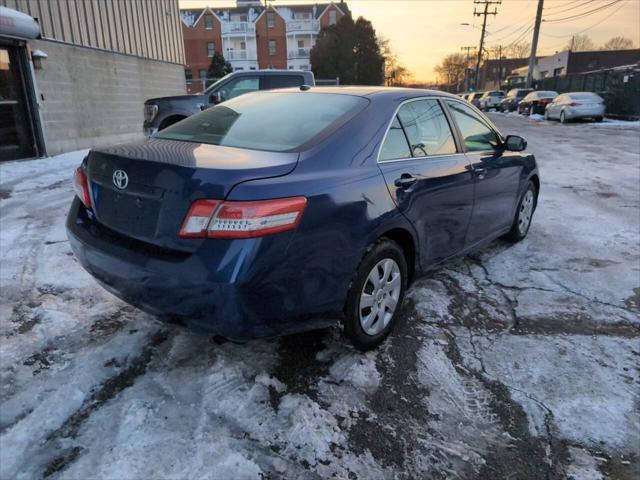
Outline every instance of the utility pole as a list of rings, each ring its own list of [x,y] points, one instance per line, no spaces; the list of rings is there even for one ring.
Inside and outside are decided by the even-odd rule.
[[[479,80],[479,71],[482,58],[483,49],[484,45],[484,41],[486,30],[486,23],[488,15],[497,15],[497,8],[494,8],[494,12],[489,12],[488,9],[490,5],[494,4],[498,5],[501,4],[501,0],[494,1],[488,0],[474,0],[474,4],[484,5],[484,11],[476,11],[476,8],[474,6],[474,16],[483,16],[483,23],[481,36],[476,66],[475,71],[475,81],[474,85],[477,91]]]
[[[470,52],[471,50],[475,50],[476,46],[463,46],[462,48],[461,46],[461,51],[466,51],[466,57],[464,81],[464,87],[465,91],[468,91],[469,87],[469,70],[470,56]]]
[[[497,85],[497,89],[500,89],[501,85],[502,69],[502,45],[499,45],[498,66]]]
[[[533,76],[533,69],[535,68],[537,47],[541,23],[542,17],[544,0],[538,0],[538,4],[535,22],[532,42],[531,47],[531,51],[529,59],[529,63],[526,82],[526,88],[531,88]],[[572,39],[573,42],[573,36]]]

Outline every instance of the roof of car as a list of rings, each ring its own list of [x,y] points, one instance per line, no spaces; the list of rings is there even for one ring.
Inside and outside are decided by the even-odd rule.
[[[411,98],[412,97],[437,96],[444,96],[456,99],[460,98],[453,94],[447,92],[436,90],[412,88],[371,86],[316,86],[308,89],[307,92],[320,93],[329,93],[351,95],[367,97],[394,97],[398,96]],[[300,91],[299,87],[291,87],[293,88],[280,89],[280,91]]]

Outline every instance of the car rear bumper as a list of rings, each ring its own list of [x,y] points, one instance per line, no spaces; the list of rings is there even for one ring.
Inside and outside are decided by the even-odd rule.
[[[595,107],[575,107],[567,108],[564,110],[567,117],[571,119],[603,117],[606,110],[604,106],[597,106]]]
[[[295,275],[298,269],[286,262],[286,251],[289,240],[286,234],[271,241],[268,247],[259,239],[228,241],[207,241],[194,253],[164,249],[128,238],[107,229],[91,219],[76,197],[67,218],[67,234],[73,251],[80,264],[108,290],[121,299],[161,319],[181,323],[195,330],[204,331],[238,341],[308,330],[335,324],[341,315],[338,301],[328,305],[317,304],[311,299],[300,300],[299,292],[304,290],[305,277]]]

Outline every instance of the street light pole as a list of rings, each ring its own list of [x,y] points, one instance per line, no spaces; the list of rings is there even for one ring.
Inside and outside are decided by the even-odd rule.
[[[544,0],[538,0],[538,4],[535,22],[532,42],[531,47],[531,51],[529,59],[529,63],[526,82],[526,87],[527,89],[531,88],[533,76],[533,69],[535,68],[537,48],[538,41],[543,10],[543,6]],[[573,42],[573,36],[572,39]]]

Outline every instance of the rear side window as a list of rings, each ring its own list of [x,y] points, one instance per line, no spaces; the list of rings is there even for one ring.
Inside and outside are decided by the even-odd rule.
[[[408,158],[412,156],[409,147],[405,134],[397,116],[395,116],[393,121],[391,124],[380,153],[379,160],[388,160]]]
[[[462,135],[467,151],[485,151],[492,150],[498,147],[500,143],[499,135],[492,129],[477,115],[473,109],[459,102],[447,100],[450,109]]]
[[[303,77],[299,75],[266,75],[264,81],[265,79],[265,88],[270,89],[294,87],[303,85],[304,81]]]
[[[430,156],[456,153],[456,148],[452,133],[443,111],[438,101],[434,99],[427,99],[410,102],[402,106],[398,112],[398,116],[404,129],[409,142],[411,151],[414,157]]]
[[[308,142],[345,123],[368,105],[369,101],[365,98],[351,95],[302,92],[281,93],[269,92],[262,92],[249,95],[244,95],[194,115],[159,132],[155,137],[167,139],[268,151],[295,151]]]

